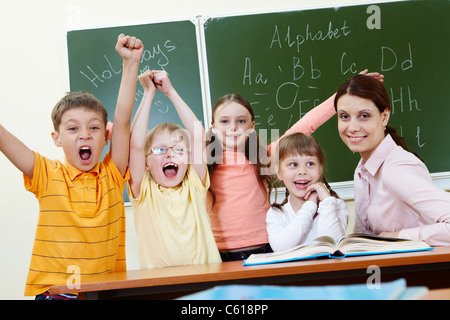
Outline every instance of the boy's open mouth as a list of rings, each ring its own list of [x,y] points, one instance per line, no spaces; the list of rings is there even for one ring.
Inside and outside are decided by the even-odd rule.
[[[166,177],[173,177],[177,175],[178,170],[178,166],[176,163],[170,162],[168,163],[166,163],[163,167],[163,172]]]
[[[92,153],[91,149],[88,147],[81,147],[79,153],[80,158],[84,161],[89,161],[91,157]]]

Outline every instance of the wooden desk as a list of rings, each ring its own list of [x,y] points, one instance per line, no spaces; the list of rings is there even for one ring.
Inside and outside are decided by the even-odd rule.
[[[359,283],[366,283],[369,276],[366,269],[372,265],[380,266],[382,282],[403,278],[407,280],[408,286],[426,286],[430,289],[450,288],[450,247],[437,247],[430,251],[353,257],[338,259],[322,259],[254,266],[243,266],[242,261],[228,262],[224,263],[137,270],[122,272],[117,272],[96,276],[81,284],[79,291],[81,299],[98,299],[135,298],[139,296],[147,298],[172,298],[219,285],[233,284],[324,285]],[[69,291],[66,286],[54,286],[49,289],[51,293],[65,293]]]

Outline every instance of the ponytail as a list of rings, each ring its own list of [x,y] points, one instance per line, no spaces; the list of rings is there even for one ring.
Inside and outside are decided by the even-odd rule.
[[[280,210],[281,210],[284,205],[288,202],[289,194],[289,192],[287,188],[285,188],[285,197],[283,201],[279,204],[277,202],[277,198],[278,192],[276,192],[275,200],[274,203],[271,204],[272,208],[276,208]]]
[[[413,154],[420,160],[423,162],[424,162],[418,154],[409,150],[405,141],[404,138],[397,134],[396,129],[392,127],[387,126],[385,132],[385,136],[389,134],[396,144],[401,147],[405,150]]]
[[[396,129],[392,127],[388,126],[387,125],[385,132],[385,136],[389,134],[397,145],[400,146],[407,151],[409,151],[405,140],[404,139],[404,138],[397,134]]]
[[[340,199],[340,198],[336,192],[331,188],[326,179],[324,175],[322,175],[322,180],[324,184],[328,190],[331,196],[336,197],[334,198]]]

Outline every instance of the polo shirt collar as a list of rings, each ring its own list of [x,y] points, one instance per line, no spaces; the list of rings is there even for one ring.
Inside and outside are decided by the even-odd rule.
[[[361,174],[363,167],[373,176],[375,176],[380,167],[381,167],[388,156],[393,150],[397,145],[389,134],[386,136],[367,161],[361,159],[356,171]]]
[[[70,180],[74,180],[74,179],[82,174],[90,173],[96,175],[100,174],[99,173],[100,164],[98,163],[88,172],[82,171],[75,167],[69,164],[66,158],[65,159],[65,166],[67,170]]]

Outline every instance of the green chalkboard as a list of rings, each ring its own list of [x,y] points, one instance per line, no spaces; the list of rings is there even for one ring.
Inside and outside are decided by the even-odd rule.
[[[201,83],[195,23],[189,21],[174,21],[161,23],[71,31],[67,34],[70,86],[70,91],[87,91],[93,93],[104,104],[108,111],[110,122],[113,118],[121,77],[122,59],[114,49],[119,33],[135,36],[143,41],[144,47],[140,65],[140,73],[150,69],[166,70],[173,85],[180,95],[193,110],[199,119],[203,122],[203,112]],[[149,127],[152,127],[162,122],[173,122],[182,124],[169,99],[162,92],[157,92],[151,112]],[[138,107],[144,91],[136,78],[138,83],[136,96],[135,111]]]
[[[393,108],[390,125],[396,127],[406,140],[412,150],[420,154],[431,172],[441,172],[450,171],[450,141],[449,137],[450,105],[450,58],[450,42],[450,1],[426,1],[381,2],[374,7],[367,5],[212,18],[203,23],[205,36],[210,93],[212,104],[222,95],[235,92],[242,94],[252,103],[256,116],[256,129],[279,129],[281,135],[305,113],[333,94],[344,80],[366,68],[385,74],[385,85],[392,102]],[[352,180],[354,170],[360,157],[349,150],[338,136],[336,115],[313,134],[325,151],[328,163],[327,178],[332,182]]]
[[[196,20],[192,22],[188,20],[150,24],[70,31],[67,35],[69,74],[71,91],[88,91],[95,95],[105,106],[108,112],[109,121],[113,121],[114,112],[121,78],[122,59],[115,49],[117,38],[120,33],[135,36],[143,41],[144,47],[140,65],[140,73],[150,69],[166,70],[174,87],[194,112],[200,121],[204,121],[201,80],[197,42]],[[170,100],[161,92],[157,92],[151,109],[149,129],[162,122],[172,122],[182,124]],[[138,82],[133,117],[140,103],[143,93],[142,87],[136,78],[137,84]]]

